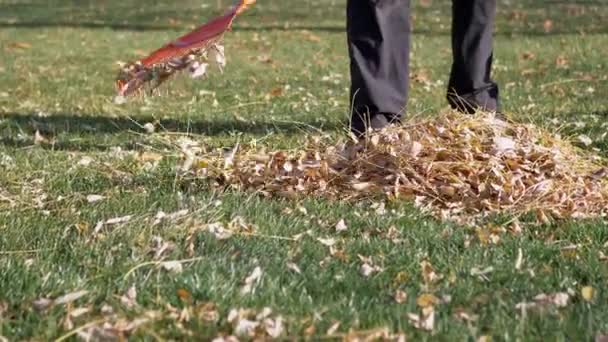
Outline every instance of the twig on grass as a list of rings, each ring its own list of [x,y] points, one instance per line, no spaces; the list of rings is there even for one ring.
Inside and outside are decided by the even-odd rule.
[[[27,254],[34,254],[42,252],[51,251],[57,249],[55,248],[42,248],[40,249],[20,250],[18,250],[0,251],[0,255],[8,255]]]
[[[558,81],[550,82],[543,84],[540,85],[540,88],[543,89],[548,86],[578,82],[595,82],[608,81],[608,79],[599,79],[593,80],[588,78],[582,77],[583,78],[579,78],[567,79]]]
[[[137,265],[132,268],[123,276],[123,280],[126,280],[132,273],[141,268],[152,265],[157,266],[159,266],[165,263],[171,262],[183,264],[181,263],[187,263],[192,262],[199,261],[203,259],[203,257],[197,257],[195,258],[186,259],[178,260],[167,260],[151,261],[142,263]]]
[[[55,340],[55,342],[60,342],[65,340],[76,334],[81,331],[93,326],[97,325],[97,324],[105,322],[107,320],[104,318],[102,319],[94,320],[74,329],[63,335]]]

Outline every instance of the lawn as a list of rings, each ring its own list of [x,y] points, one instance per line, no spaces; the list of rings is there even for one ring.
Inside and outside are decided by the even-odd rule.
[[[116,106],[112,101],[118,62],[135,59],[226,8],[228,0],[136,1],[0,0],[0,341],[70,339],[92,335],[98,339],[202,340],[242,333],[285,338],[335,339],[382,336],[415,340],[606,340],[608,331],[608,226],[603,220],[563,221],[542,225],[523,221],[521,232],[510,229],[508,216],[476,226],[463,226],[429,217],[407,202],[338,202],[317,198],[294,200],[269,199],[257,194],[192,185],[178,177],[179,153],[163,143],[165,137],[186,137],[212,148],[250,144],[270,150],[299,148],[310,135],[324,134],[335,140],[347,132],[349,75],[344,28],[345,0],[262,1],[239,18],[225,42],[228,61],[225,73],[213,72],[203,81],[179,79],[162,89],[162,94]],[[532,123],[578,142],[587,142],[580,147],[606,157],[608,150],[605,119],[608,114],[608,4],[598,1],[569,2],[529,0],[516,2],[499,0],[499,18],[496,32],[495,77],[500,84],[504,109],[515,121]],[[413,3],[415,16],[409,116],[430,117],[446,109],[444,95],[450,62],[450,10],[448,2],[427,0]],[[429,332],[414,321],[432,307],[435,322]],[[212,233],[208,226],[238,229],[231,237]],[[157,126],[155,134],[145,132],[146,122]]]

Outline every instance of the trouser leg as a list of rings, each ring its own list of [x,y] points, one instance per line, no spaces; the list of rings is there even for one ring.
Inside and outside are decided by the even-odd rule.
[[[410,32],[410,23],[409,18],[410,0],[347,0],[347,30],[350,61],[352,117],[351,129],[356,132],[364,132],[372,115],[383,113],[391,121],[398,121],[405,108],[408,96]]]
[[[453,62],[448,89],[448,100],[452,107],[461,111],[471,113],[478,109],[493,111],[499,111],[499,93],[497,84],[491,78],[491,72],[493,53],[493,31],[496,8],[496,0],[453,0],[452,39]]]

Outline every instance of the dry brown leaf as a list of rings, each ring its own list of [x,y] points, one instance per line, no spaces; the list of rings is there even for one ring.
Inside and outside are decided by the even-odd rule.
[[[9,49],[10,48],[17,49],[28,49],[32,48],[32,45],[30,43],[26,42],[16,41],[18,42],[13,42],[8,44]]]
[[[181,288],[176,291],[177,296],[184,302],[189,302],[192,300],[192,296],[190,292],[188,290]]]
[[[550,33],[553,29],[554,25],[553,26],[553,21],[549,19],[548,19],[544,21],[543,26],[544,30],[546,33]]]
[[[435,270],[433,266],[429,261],[423,260],[420,264],[424,283],[428,284],[433,283],[443,278],[443,276],[435,272]]]
[[[561,67],[567,67],[568,63],[568,61],[567,57],[563,55],[559,55],[556,59],[555,62],[556,66]]]
[[[223,153],[184,152],[186,159],[190,158],[192,167],[184,168],[187,177],[193,176],[208,179],[220,187],[231,186],[238,189],[254,191],[263,195],[299,199],[306,196],[353,200],[363,198],[412,199],[417,207],[440,218],[469,224],[473,224],[494,214],[506,214],[515,215],[535,213],[539,222],[546,223],[567,218],[593,218],[608,214],[608,178],[593,176],[605,161],[575,148],[572,144],[534,126],[500,121],[490,114],[464,115],[450,112],[439,117],[373,133],[368,139],[327,144],[319,140],[310,139],[310,143],[298,151],[275,151],[267,153],[250,147],[231,150],[227,156]],[[487,237],[488,243],[496,243],[500,238],[499,232],[489,231]],[[514,224],[508,228],[515,233],[519,233],[521,226]],[[199,167],[195,167],[197,159],[206,161]]]

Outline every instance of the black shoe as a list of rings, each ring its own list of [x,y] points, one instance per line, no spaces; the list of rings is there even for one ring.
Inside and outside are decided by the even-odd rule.
[[[399,123],[400,122],[399,118],[394,115],[388,114],[379,113],[377,114],[371,115],[371,119],[370,119],[364,124],[361,122],[356,123],[352,123],[351,132],[358,138],[363,137],[369,131],[379,131],[385,128]]]
[[[377,114],[372,117],[370,121],[370,126],[371,130],[376,131],[381,130],[387,127],[391,124],[390,122],[385,115],[381,114]]]

